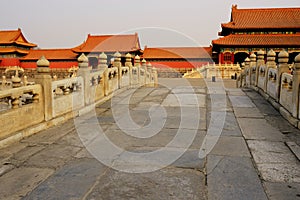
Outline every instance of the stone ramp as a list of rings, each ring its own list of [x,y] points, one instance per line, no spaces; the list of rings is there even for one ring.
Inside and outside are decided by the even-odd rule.
[[[41,132],[9,147],[0,150],[0,182],[0,191],[1,199],[269,199],[296,199],[299,194],[299,163],[284,144],[289,141],[297,141],[299,134],[287,124],[275,110],[252,91],[236,89],[234,81],[212,82],[201,79],[160,79],[160,85],[155,88],[142,87],[136,90],[130,89],[115,96],[109,101],[97,106],[93,112],[64,124]],[[213,149],[204,157],[199,156],[199,152],[204,152],[215,142]],[[270,131],[256,132],[259,130],[265,130],[271,127]],[[221,124],[220,135],[217,127]],[[280,198],[287,194],[289,198]]]

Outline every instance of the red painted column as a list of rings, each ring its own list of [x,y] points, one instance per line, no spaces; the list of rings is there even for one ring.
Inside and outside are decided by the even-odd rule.
[[[233,51],[231,57],[231,62],[234,63],[234,57],[235,53]]]
[[[223,64],[224,60],[224,55],[225,54],[221,53],[219,55],[219,63],[222,64]]]

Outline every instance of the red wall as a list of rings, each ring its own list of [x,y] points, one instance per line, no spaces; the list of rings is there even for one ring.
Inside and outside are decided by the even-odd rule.
[[[71,68],[73,66],[78,66],[78,62],[76,61],[60,62],[62,61],[55,62],[57,61],[50,61],[50,68],[60,68],[62,69],[67,68]],[[21,62],[20,66],[25,69],[28,68],[36,68],[37,66],[35,61],[31,62]]]

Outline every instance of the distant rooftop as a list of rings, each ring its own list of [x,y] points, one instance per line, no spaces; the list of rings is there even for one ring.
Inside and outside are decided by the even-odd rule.
[[[41,56],[45,56],[46,59],[51,60],[76,60],[78,54],[72,51],[72,49],[32,49],[34,50],[30,50],[29,53],[21,60],[38,60]]]
[[[300,28],[300,8],[274,8],[252,9],[238,9],[236,4],[232,6],[231,18],[230,22],[221,24],[222,28],[239,29],[247,29],[251,28],[255,29],[276,28]]]
[[[21,29],[17,29],[19,30],[10,30],[0,31],[0,45],[6,45],[15,44],[24,46],[29,47],[35,47],[38,45],[29,42],[27,41],[22,32]]]
[[[210,47],[165,47],[155,48],[151,48],[145,47],[143,57],[146,59],[173,59],[192,58],[205,58],[210,57],[212,48]]]
[[[83,43],[77,47],[73,48],[74,51],[79,53],[84,52],[82,53],[95,52],[117,52],[115,51],[124,52],[128,52],[141,50],[139,40],[137,32],[136,34],[122,35],[90,35],[89,33],[87,40]]]

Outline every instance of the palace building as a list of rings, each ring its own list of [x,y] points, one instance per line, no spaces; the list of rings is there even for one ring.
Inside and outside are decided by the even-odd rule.
[[[205,64],[212,63],[211,55],[212,47],[163,47],[149,48],[146,46],[143,53],[143,57],[146,61],[151,63],[151,65],[157,68],[159,72],[171,70],[182,73],[182,74],[195,68],[199,68]]]
[[[88,57],[89,61],[89,65],[93,67],[97,67],[98,63],[98,59],[99,55],[103,52],[107,55],[108,59],[108,61],[110,61],[114,54],[118,51],[122,56],[122,62],[126,63],[125,62],[125,55],[130,52],[133,56],[136,55],[141,55],[141,49],[138,35],[136,32],[135,34],[121,35],[91,35],[89,34],[85,42],[83,43],[77,47],[73,48],[73,51],[79,54],[83,53]]]
[[[112,63],[114,54],[118,51],[122,55],[121,62],[125,64],[125,56],[128,52],[132,54],[132,59],[136,54],[143,58],[154,66],[160,70],[173,69],[181,74],[194,68],[198,68],[208,63],[232,64],[241,63],[251,54],[262,50],[266,53],[271,49],[278,53],[284,48],[289,54],[291,64],[294,58],[300,51],[300,8],[272,8],[250,9],[240,9],[234,4],[231,11],[231,17],[229,22],[221,24],[220,38],[212,41],[212,46],[208,47],[167,47],[151,48],[145,47],[143,51],[141,48],[138,34],[108,35],[94,35],[88,34],[87,39],[81,44],[73,48],[65,49],[36,49],[37,45],[27,41],[22,32],[21,29],[5,31],[0,31],[0,69],[3,71],[6,67],[13,66],[18,66],[29,69],[34,69],[36,66],[36,62],[41,56],[45,56],[50,62],[50,68],[54,68],[67,69],[78,65],[77,58],[83,53],[89,58],[89,66],[97,68],[99,60],[99,56],[103,51],[107,56],[109,65]]]
[[[252,9],[241,9],[237,8],[237,5],[233,5],[232,8],[230,22],[221,24],[222,29],[219,33],[220,38],[212,41],[213,51],[213,56],[216,62],[221,64],[230,63],[242,63],[252,52],[256,53],[261,49],[266,52],[272,49],[277,53],[284,49],[290,54],[290,62],[292,62],[294,58],[300,51],[300,8],[274,8]]]
[[[19,66],[20,62],[19,58],[23,57],[28,54],[30,50],[37,46],[36,44],[31,43],[27,41],[22,32],[20,28],[16,30],[10,30],[0,31],[0,67],[15,66]]]
[[[19,30],[0,31],[0,58],[15,58],[22,57],[27,54],[28,54],[29,50],[37,46],[36,44],[31,43],[27,41],[22,32],[21,29],[17,29]]]
[[[142,54],[138,34],[118,35],[91,35],[89,34],[85,42],[75,48],[63,49],[36,49],[37,45],[28,42],[23,35],[20,29],[17,30],[7,31],[0,31],[0,67],[3,71],[6,67],[13,66],[19,66],[25,69],[35,69],[37,60],[42,56],[43,56],[50,61],[50,68],[55,69],[67,69],[78,66],[77,58],[83,53],[88,56],[90,66],[96,68],[98,65],[98,61],[99,55],[103,52],[107,54],[109,60],[112,58],[114,53],[119,52],[122,54],[122,60],[125,64],[125,55],[130,52],[133,56]]]
[[[30,50],[26,56],[22,58],[20,58],[20,66],[25,69],[32,69],[36,68],[36,62],[44,55],[46,59],[50,61],[50,68],[56,68],[67,69],[76,66],[78,66],[78,62],[77,60],[78,54],[72,51],[72,49],[32,49],[34,50]]]

